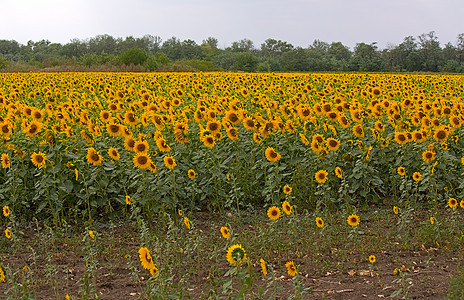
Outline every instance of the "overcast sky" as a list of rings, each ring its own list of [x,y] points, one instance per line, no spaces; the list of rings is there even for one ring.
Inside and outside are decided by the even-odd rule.
[[[181,40],[192,39],[199,44],[210,36],[218,39],[220,48],[230,46],[232,42],[246,38],[252,40],[257,49],[268,38],[285,41],[297,46],[308,47],[316,39],[329,43],[339,41],[352,49],[359,42],[371,43],[376,41],[381,49],[390,45],[398,45],[407,36],[415,36],[434,31],[442,46],[448,42],[455,44],[457,35],[464,32],[464,0],[268,0],[128,0],[1,0],[0,5],[0,39],[15,40],[22,44],[26,44],[28,40],[37,41],[43,39],[64,44],[75,38],[83,40],[101,34],[109,34],[115,37],[141,37],[146,34],[158,36],[164,41],[174,36]]]

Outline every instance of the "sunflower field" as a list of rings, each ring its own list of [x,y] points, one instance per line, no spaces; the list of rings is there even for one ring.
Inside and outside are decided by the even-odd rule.
[[[443,75],[348,74],[283,74],[169,73],[150,74],[110,73],[0,74],[0,123],[3,140],[1,147],[3,173],[1,177],[0,200],[19,214],[44,217],[75,216],[93,217],[97,214],[120,214],[126,207],[126,196],[137,202],[147,214],[176,209],[206,207],[210,209],[240,208],[249,205],[267,206],[279,204],[287,198],[283,189],[286,184],[293,188],[292,203],[315,209],[382,202],[385,197],[393,197],[401,201],[414,194],[414,201],[437,203],[447,199],[448,193],[461,198],[464,194],[462,179],[464,157],[462,132],[464,80],[463,76]]]
[[[190,219],[183,213],[190,211],[224,212],[254,210],[262,211],[273,222],[297,211],[310,213],[315,219],[315,228],[325,228],[323,212],[343,211],[343,221],[353,229],[344,233],[350,238],[359,234],[359,209],[393,205],[393,215],[402,215],[398,226],[406,226],[413,210],[419,207],[431,210],[464,207],[464,106],[464,75],[337,73],[304,74],[284,73],[0,73],[0,109],[1,154],[0,200],[5,218],[12,212],[20,220],[47,221],[59,227],[74,221],[91,224],[96,220],[113,220],[140,215],[149,220],[168,216],[181,217],[182,226],[191,229]],[[228,263],[238,266],[225,275],[239,274],[239,265],[247,259],[246,248],[237,242],[232,245],[223,245]],[[138,250],[142,266],[157,278],[158,274],[148,247]],[[91,229],[86,236],[88,259],[86,267],[92,266],[93,241],[99,238]],[[150,246],[148,229],[140,217],[138,223],[144,246]],[[297,268],[291,259],[284,265],[292,277],[297,275]],[[219,230],[225,240],[231,235],[230,226],[224,226]],[[458,233],[462,229],[455,209],[453,216]],[[16,234],[9,226],[4,233],[8,239]],[[293,229],[303,237],[302,227],[295,225]],[[266,262],[258,262],[267,274]],[[369,262],[374,265],[375,256],[369,256]],[[434,225],[434,218],[426,221]]]

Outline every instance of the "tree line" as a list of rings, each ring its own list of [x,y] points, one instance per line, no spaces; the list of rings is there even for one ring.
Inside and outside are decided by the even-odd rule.
[[[190,39],[183,40],[173,37],[164,41],[158,36],[147,35],[137,38],[130,36],[124,38],[116,38],[108,34],[100,35],[84,40],[73,39],[67,44],[53,43],[48,40],[30,41],[25,45],[13,40],[0,40],[0,71],[21,71],[54,69],[59,70],[97,70],[111,67],[115,70],[127,70],[128,65],[134,71],[243,71],[247,72],[302,71],[350,71],[373,72],[441,72],[464,73],[464,32],[458,35],[455,43],[448,42],[442,47],[434,31],[416,37],[408,36],[398,45],[390,45],[384,49],[379,49],[376,43],[357,43],[353,50],[339,42],[328,43],[316,39],[308,48],[296,47],[285,41],[269,38],[258,47],[249,39],[240,40],[223,49],[218,47],[218,40],[210,36],[199,44]]]

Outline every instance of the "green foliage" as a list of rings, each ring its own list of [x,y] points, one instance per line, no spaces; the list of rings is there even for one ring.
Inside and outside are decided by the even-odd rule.
[[[135,65],[143,65],[148,58],[148,56],[146,52],[142,49],[136,48],[132,48],[127,50],[120,54],[120,59],[121,63],[128,65],[132,64]]]

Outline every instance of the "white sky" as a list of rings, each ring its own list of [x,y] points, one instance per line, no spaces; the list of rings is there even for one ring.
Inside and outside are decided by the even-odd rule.
[[[75,38],[83,40],[101,34],[109,34],[115,37],[141,37],[146,34],[158,36],[164,41],[174,36],[181,40],[190,39],[194,40],[199,44],[209,36],[217,38],[221,49],[230,46],[232,42],[246,38],[252,40],[257,49],[268,38],[285,41],[297,46],[308,47],[316,39],[329,43],[339,41],[352,49],[358,42],[372,43],[376,41],[381,49],[386,47],[390,44],[397,45],[407,36],[415,36],[434,31],[442,46],[448,42],[455,44],[458,34],[464,32],[464,0],[254,0],[118,0],[1,0],[0,5],[0,39],[15,40],[22,44],[26,44],[28,40],[37,41],[44,39],[64,44]]]

